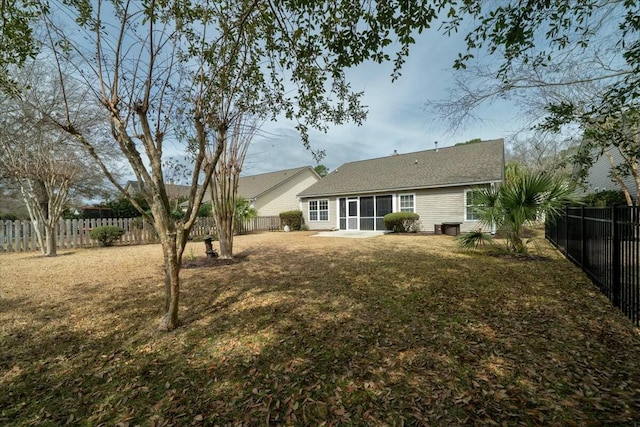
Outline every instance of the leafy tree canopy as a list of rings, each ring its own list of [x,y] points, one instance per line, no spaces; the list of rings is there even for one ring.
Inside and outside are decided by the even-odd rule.
[[[141,216],[141,214],[132,203],[128,197],[121,196],[113,200],[106,202],[104,206],[111,208],[114,216],[120,218],[132,218]],[[146,211],[150,209],[149,203],[144,196],[140,194],[137,194],[132,197],[139,205],[142,209]]]
[[[464,142],[455,144],[457,146],[469,144],[480,143],[482,142],[482,139],[480,138],[475,138]]]
[[[316,173],[318,173],[319,176],[322,177],[326,176],[329,172],[329,170],[325,165],[319,164],[314,168],[314,169]]]

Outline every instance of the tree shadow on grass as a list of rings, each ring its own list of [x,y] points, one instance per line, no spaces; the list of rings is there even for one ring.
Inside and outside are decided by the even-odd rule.
[[[0,421],[27,424],[163,424],[213,424],[360,425],[456,425],[494,422],[511,424],[624,423],[640,415],[635,391],[640,387],[639,340],[627,322],[607,305],[572,267],[555,260],[544,260],[533,270],[532,263],[423,250],[420,245],[408,247],[380,242],[361,242],[333,248],[322,254],[274,246],[247,253],[244,262],[190,271],[183,276],[180,329],[165,335],[154,331],[162,298],[160,284],[134,283],[107,293],[97,285],[78,286],[79,298],[34,306],[28,299],[5,302],[0,308],[15,319],[30,319],[26,324],[17,321],[3,330],[2,387],[8,391],[0,397]]]

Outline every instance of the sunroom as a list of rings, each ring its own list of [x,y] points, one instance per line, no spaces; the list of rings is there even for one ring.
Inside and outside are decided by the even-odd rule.
[[[383,218],[387,214],[394,212],[394,205],[399,204],[401,211],[414,212],[415,207],[413,194],[395,196],[390,194],[383,195],[372,195],[353,197],[339,197],[337,205],[338,211],[337,215],[339,222],[338,227],[340,230],[381,231],[386,229]]]

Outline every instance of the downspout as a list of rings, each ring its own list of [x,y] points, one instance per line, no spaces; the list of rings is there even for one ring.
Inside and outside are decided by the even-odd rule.
[[[495,222],[492,221],[491,226],[491,231],[490,231],[492,236],[496,234],[497,230],[497,228]],[[492,191],[495,191],[496,187],[496,182],[492,182],[490,185]]]

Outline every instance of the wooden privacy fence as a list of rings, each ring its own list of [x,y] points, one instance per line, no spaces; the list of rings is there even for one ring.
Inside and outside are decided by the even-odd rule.
[[[102,219],[86,219],[60,220],[56,228],[57,245],[58,249],[85,248],[98,246],[98,241],[91,239],[90,234],[91,229],[101,226],[116,226],[125,230],[125,234],[119,240],[119,244],[141,244],[154,243],[158,241],[153,225],[147,223],[140,218],[104,218]],[[21,221],[0,221],[0,252],[36,251],[40,250],[31,221],[25,220]],[[209,234],[213,227],[213,218],[199,218],[191,233],[192,238]]]
[[[96,219],[88,219],[60,220],[56,229],[57,245],[58,249],[84,248],[97,247],[99,242],[90,238],[91,229],[101,226],[116,226],[125,230],[125,234],[119,239],[119,244],[145,244],[158,242],[154,227],[139,218],[98,218]],[[0,221],[0,252],[36,251],[40,250],[31,221],[25,220]],[[238,233],[244,233],[271,230],[276,230],[280,228],[280,220],[278,216],[253,218],[238,225]],[[215,227],[213,218],[207,217],[199,217],[190,234],[190,238],[196,238],[215,233]]]
[[[587,273],[614,305],[629,317],[634,324],[640,326],[640,207],[616,206],[617,207],[599,208],[581,207],[565,209],[564,214],[552,221],[547,220],[545,234],[547,239],[563,253],[570,260],[580,267]]]
[[[262,216],[244,221],[238,224],[236,228],[238,233],[243,234],[251,232],[262,231],[276,231],[280,229],[281,225],[279,216]]]

